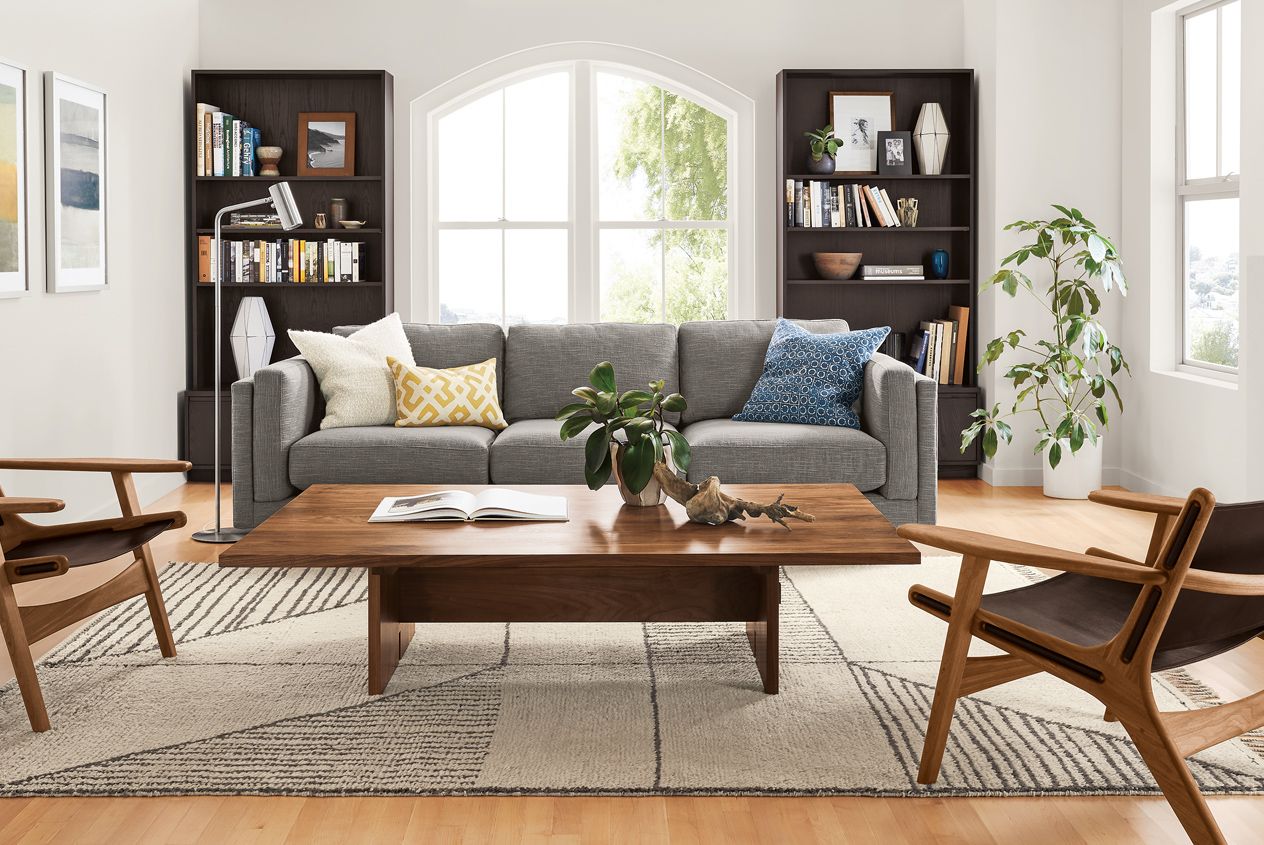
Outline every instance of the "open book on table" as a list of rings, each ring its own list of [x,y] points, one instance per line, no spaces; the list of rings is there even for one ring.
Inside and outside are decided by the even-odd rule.
[[[567,500],[563,497],[532,494],[510,489],[495,488],[474,494],[463,491],[452,490],[383,499],[368,521],[373,522],[397,522],[443,520],[477,521],[494,520],[568,521]]]

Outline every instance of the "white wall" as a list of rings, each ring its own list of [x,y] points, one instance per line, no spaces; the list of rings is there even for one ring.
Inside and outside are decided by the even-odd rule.
[[[1137,489],[1181,495],[1197,484],[1208,487],[1224,502],[1264,497],[1264,451],[1257,427],[1264,404],[1264,345],[1258,338],[1264,326],[1264,296],[1251,286],[1264,277],[1264,146],[1243,142],[1241,193],[1241,337],[1240,376],[1236,385],[1175,372],[1177,282],[1175,207],[1175,87],[1176,81],[1175,12],[1189,3],[1158,0],[1125,0],[1123,12],[1123,165],[1124,254],[1133,288],[1124,312],[1124,339],[1135,370],[1125,428],[1122,484]],[[1256,94],[1264,77],[1264,54],[1248,47],[1264,39],[1264,7],[1248,0],[1243,6],[1243,139],[1264,136],[1264,104]]]
[[[340,0],[269,4],[267,17],[284,23],[285,37],[278,40],[272,26],[241,26],[259,15],[257,0],[218,0],[201,4],[200,60],[203,67],[367,67],[388,69],[395,77],[396,279],[396,305],[403,315],[410,315],[409,197],[405,188],[411,183],[408,105],[413,99],[461,73],[512,52],[541,45],[572,41],[609,42],[655,52],[712,76],[756,101],[756,250],[757,314],[770,317],[775,311],[775,231],[781,206],[775,183],[775,75],[781,68],[894,66],[961,67],[962,21],[960,0],[886,0],[880,3],[848,2],[831,6],[804,0],[646,0],[633,4],[611,0],[533,0],[529,3],[504,0],[405,3],[388,0],[359,0],[352,15]],[[330,21],[337,21],[337,38],[330,39]]]
[[[1001,260],[1025,241],[1018,235],[1000,232],[1002,226],[1016,219],[1047,218],[1058,213],[1049,206],[1054,202],[1079,208],[1107,234],[1118,237],[1121,231],[1120,186],[1120,4],[1116,0],[965,0],[964,63],[977,69],[980,101],[979,274],[984,279],[997,269]],[[1052,326],[1045,308],[1022,290],[1015,299],[996,289],[980,294],[979,343],[1021,327],[1034,337],[1051,336]],[[1014,419],[1015,441],[983,468],[982,477],[994,484],[1040,484],[1042,457],[1034,455],[1036,415],[1024,414]],[[980,376],[987,406],[998,403],[1007,411],[1016,393],[1001,375],[1020,359],[1021,351],[1009,353]],[[1105,459],[1109,483],[1116,474],[1124,431],[1116,422],[1107,433]],[[1120,332],[1124,303],[1114,295],[1104,299],[1102,322],[1112,336]],[[1043,268],[1034,272],[1031,262],[1023,266],[1041,292],[1050,278]],[[1128,385],[1119,384],[1127,402]],[[1126,245],[1119,244],[1125,258],[1130,254]]]
[[[197,0],[132,0],[125,7],[86,0],[59,0],[55,3],[6,2],[0,34],[0,57],[27,67],[28,195],[30,294],[19,299],[0,299],[0,456],[176,456],[176,395],[184,386],[184,286],[183,89],[197,55]],[[55,70],[107,91],[108,138],[108,291],[52,295],[44,292],[43,71]],[[100,514],[114,497],[108,478],[28,473],[1,473],[0,483],[13,495],[48,495],[67,499],[70,517]],[[182,482],[181,476],[138,478],[140,498],[147,502]]]

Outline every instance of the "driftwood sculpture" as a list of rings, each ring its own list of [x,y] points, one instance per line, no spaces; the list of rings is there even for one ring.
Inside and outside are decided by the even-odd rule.
[[[697,485],[679,477],[663,463],[656,463],[653,472],[654,479],[658,481],[666,495],[684,506],[690,521],[714,525],[736,520],[743,520],[748,516],[766,516],[772,521],[790,530],[785,519],[796,519],[812,523],[816,517],[800,510],[796,506],[783,503],[784,494],[778,496],[772,503],[764,504],[752,502],[727,495],[721,490],[719,477],[711,476]]]

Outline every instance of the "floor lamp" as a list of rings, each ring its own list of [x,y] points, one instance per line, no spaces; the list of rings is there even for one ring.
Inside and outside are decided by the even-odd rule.
[[[214,253],[216,270],[214,281],[214,449],[215,529],[195,532],[192,536],[195,541],[222,544],[235,542],[246,535],[247,530],[223,526],[221,515],[221,402],[222,288],[224,272],[221,233],[221,221],[225,213],[268,204],[274,206],[283,230],[291,230],[301,225],[302,220],[289,185],[285,182],[279,182],[269,187],[269,196],[224,207],[218,211],[214,219]]]

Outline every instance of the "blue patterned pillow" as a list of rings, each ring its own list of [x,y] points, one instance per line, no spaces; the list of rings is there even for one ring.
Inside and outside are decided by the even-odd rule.
[[[864,367],[890,332],[889,326],[831,334],[814,334],[783,318],[779,319],[767,351],[762,374],[742,411],[732,419],[741,421],[798,423],[860,428],[860,421],[852,406],[862,395]]]

